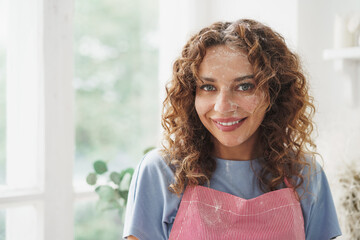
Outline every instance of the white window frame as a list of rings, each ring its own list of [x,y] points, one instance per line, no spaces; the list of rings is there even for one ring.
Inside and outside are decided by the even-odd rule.
[[[6,232],[7,240],[29,239],[40,240],[44,239],[61,240],[74,239],[74,222],[73,209],[75,197],[73,188],[74,130],[74,92],[72,84],[73,78],[73,53],[72,49],[74,0],[8,0],[8,7],[9,35],[7,51],[7,158],[7,187],[0,187],[0,209],[6,209]]]
[[[21,239],[34,240],[66,240],[74,238],[74,203],[78,201],[96,199],[96,195],[90,187],[73,189],[73,172],[75,137],[73,71],[73,30],[74,0],[7,0],[9,8],[9,41],[7,65],[7,143],[7,186],[0,186],[0,210],[6,210],[6,240],[17,240]],[[171,67],[171,63],[179,51],[180,42],[172,36],[166,46],[160,47],[160,85],[163,86]],[[168,19],[172,22],[177,21],[175,16],[177,11],[176,6],[184,8],[189,4],[189,0],[184,3],[178,0],[172,0],[173,7],[169,6],[165,0],[160,0],[160,16],[163,23]],[[185,38],[190,29],[187,22],[181,29],[180,37]],[[165,24],[160,26],[163,37],[168,36],[169,26]],[[170,49],[172,54],[163,54]]]

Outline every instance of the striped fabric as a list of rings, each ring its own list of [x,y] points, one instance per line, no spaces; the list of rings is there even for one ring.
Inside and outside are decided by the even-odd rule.
[[[266,193],[258,197],[247,200],[239,197],[202,186],[186,187],[169,239],[170,240],[218,240],[222,239],[265,240],[305,240],[304,222],[300,204],[291,188],[286,188]]]

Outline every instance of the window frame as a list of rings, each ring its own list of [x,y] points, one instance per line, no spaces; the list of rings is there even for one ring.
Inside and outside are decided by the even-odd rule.
[[[7,120],[11,138],[7,138],[7,186],[1,186],[0,193],[0,209],[6,209],[6,232],[7,240],[14,240],[26,235],[26,239],[33,240],[51,239],[55,240],[74,239],[74,203],[77,196],[74,192],[73,185],[74,135],[74,92],[72,84],[73,78],[73,24],[74,0],[34,0],[25,2],[20,0],[8,0],[9,40],[7,59],[7,82],[11,83],[7,91]],[[26,149],[26,141],[31,141],[32,152],[28,158],[24,157],[27,153],[17,149]],[[35,229],[30,233],[26,230],[30,227]],[[29,206],[30,211],[21,210]],[[85,197],[83,192],[79,197]],[[16,129],[17,123],[20,130]],[[18,94],[21,87],[21,94]]]
[[[35,240],[51,239],[55,240],[74,239],[74,203],[86,200],[94,200],[98,197],[90,186],[73,186],[73,174],[75,139],[75,124],[74,109],[75,105],[73,81],[74,70],[73,49],[73,24],[75,0],[31,0],[26,2],[19,0],[6,0],[9,8],[8,14],[9,22],[9,40],[11,44],[7,62],[7,82],[13,83],[7,91],[9,102],[7,106],[7,122],[11,122],[11,127],[15,133],[10,135],[12,139],[7,139],[7,174],[9,178],[6,185],[0,185],[0,210],[6,210],[6,240],[13,240],[22,239]],[[18,149],[25,149],[28,141],[32,141],[32,150],[31,157]],[[15,131],[20,123],[23,131]],[[20,95],[17,90],[20,86],[23,90]],[[24,25],[28,30],[23,33]],[[29,119],[32,119],[31,124],[27,124]],[[18,141],[21,137],[27,140]],[[32,18],[29,22],[26,16]],[[26,42],[30,37],[31,41]]]

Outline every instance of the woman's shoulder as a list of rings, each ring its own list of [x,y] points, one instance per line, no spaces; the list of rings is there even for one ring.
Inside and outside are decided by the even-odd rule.
[[[162,153],[161,149],[157,148],[150,151],[146,154],[145,154],[143,158],[138,165],[136,169],[136,175],[140,177],[151,178],[155,181],[155,178],[164,180],[168,180],[166,182],[172,181],[170,180],[173,179],[173,173],[169,165],[167,164],[166,159]]]
[[[135,197],[150,194],[154,194],[157,196],[164,196],[170,194],[168,190],[168,186],[174,181],[174,175],[172,171],[166,162],[159,149],[154,149],[146,154],[136,168],[132,179],[130,187],[130,191]]]
[[[311,165],[305,166],[302,172],[304,179],[303,185],[305,188],[300,187],[296,190],[301,198],[301,205],[304,219],[304,223],[307,239],[330,239],[333,237],[341,235],[341,230],[340,230],[334,203],[327,177],[323,168],[324,164],[322,158],[320,163],[314,156],[308,155],[310,156],[306,156],[306,161]]]
[[[167,163],[165,163],[165,159],[162,154],[161,151],[161,149],[157,148],[154,149],[146,153],[141,161],[139,165],[141,165],[144,167],[157,167],[162,166]]]
[[[143,169],[152,169],[150,170],[159,169],[170,169],[169,165],[167,164],[166,159],[163,154],[161,149],[157,148],[155,148],[144,155],[143,158],[138,165],[138,168]]]
[[[316,201],[320,195],[324,194],[324,192],[330,192],[330,186],[329,186],[326,174],[323,168],[323,161],[319,162],[317,158],[316,159],[317,155],[307,154],[305,157],[306,165],[302,168],[301,174],[303,177],[303,182],[302,187],[298,189],[298,192],[307,196],[312,201]]]
[[[180,199],[176,195],[171,193],[168,189],[169,184],[173,181],[173,174],[161,153],[161,149],[154,149],[145,155],[138,165],[133,176],[129,190],[129,191],[123,237],[131,235],[137,236],[140,239],[167,239],[167,223],[173,222]]]
[[[303,157],[306,164],[303,168],[301,172],[301,174],[305,177],[315,178],[320,177],[324,172],[323,167],[323,163],[320,163],[318,159],[316,154],[307,154]]]

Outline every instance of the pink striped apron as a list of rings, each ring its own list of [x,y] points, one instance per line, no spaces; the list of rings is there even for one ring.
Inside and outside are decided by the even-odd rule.
[[[255,198],[247,200],[227,193],[201,186],[197,186],[186,188],[170,234],[169,240],[218,240],[222,239],[281,240],[305,240],[304,222],[301,207],[292,188],[286,188],[269,192]],[[285,181],[288,186],[288,182]]]

